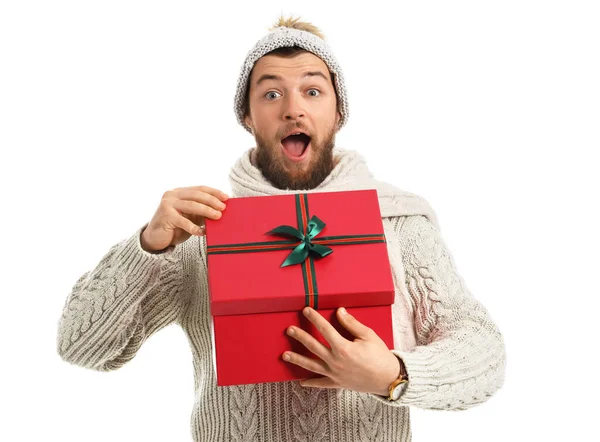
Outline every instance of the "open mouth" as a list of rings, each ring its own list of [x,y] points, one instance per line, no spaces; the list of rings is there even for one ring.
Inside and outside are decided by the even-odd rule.
[[[297,135],[291,135],[285,138],[281,141],[284,151],[288,157],[294,160],[300,160],[304,158],[309,146],[311,139],[308,135],[304,134],[299,134]]]

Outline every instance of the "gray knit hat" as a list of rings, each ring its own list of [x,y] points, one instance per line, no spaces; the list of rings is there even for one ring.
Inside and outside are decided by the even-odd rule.
[[[349,116],[347,94],[342,71],[329,45],[321,38],[316,35],[306,31],[280,26],[271,31],[256,43],[254,47],[249,51],[242,66],[237,85],[234,103],[234,110],[238,121],[248,132],[252,133],[251,129],[244,123],[244,101],[249,77],[252,69],[257,60],[269,52],[281,47],[298,46],[320,57],[334,75],[335,85],[337,90],[338,106],[341,116],[339,128],[344,126]]]

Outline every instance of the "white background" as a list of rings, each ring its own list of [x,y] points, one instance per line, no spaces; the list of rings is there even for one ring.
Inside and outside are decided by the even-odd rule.
[[[351,105],[348,125],[337,135],[338,146],[361,151],[378,178],[425,197],[438,213],[443,235],[472,294],[486,306],[505,337],[508,355],[505,386],[485,404],[463,412],[411,410],[414,441],[597,440],[598,367],[593,360],[598,337],[599,275],[598,151],[600,147],[600,18],[597,1],[519,1],[325,2],[243,2],[216,6],[217,2],[165,1],[3,1],[0,7],[0,144],[2,156],[0,238],[2,248],[0,440],[7,441],[190,441],[189,421],[194,398],[191,352],[182,330],[173,324],[149,339],[131,362],[116,372],[99,373],[62,362],[55,349],[58,319],[69,291],[79,276],[95,266],[111,245],[126,238],[151,217],[166,189],[203,184],[229,191],[228,172],[233,163],[255,140],[236,123],[233,111],[234,88],[245,54],[281,13],[298,15],[321,28],[344,70]]]

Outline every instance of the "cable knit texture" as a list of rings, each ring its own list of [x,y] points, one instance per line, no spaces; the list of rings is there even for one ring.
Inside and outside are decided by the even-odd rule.
[[[195,400],[191,418],[191,433],[194,441],[411,441],[409,406],[431,409],[462,410],[487,401],[504,383],[505,349],[501,333],[482,304],[475,300],[464,283],[442,238],[434,211],[423,198],[373,179],[363,159],[355,152],[335,149],[335,169],[320,186],[310,192],[376,188],[378,193],[396,292],[392,309],[395,345],[393,352],[404,360],[411,381],[399,401],[390,402],[378,396],[341,389],[317,389],[301,387],[298,382],[287,382],[227,387],[217,387],[213,365],[205,237],[195,237],[160,254],[151,254],[141,249],[140,236],[145,224],[130,237],[113,246],[94,268],[79,278],[67,298],[58,325],[57,352],[65,361],[99,371],[116,370],[132,359],[145,340],[169,324],[176,323],[185,331],[193,355]],[[273,188],[250,162],[250,151],[246,151],[232,169],[230,176],[233,197],[296,193]]]

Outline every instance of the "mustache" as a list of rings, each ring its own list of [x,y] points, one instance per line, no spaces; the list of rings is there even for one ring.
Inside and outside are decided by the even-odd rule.
[[[278,140],[282,140],[285,135],[295,130],[303,130],[303,131],[311,133],[303,124],[299,124],[295,123],[293,125],[287,126],[283,129],[277,134]],[[312,134],[311,137],[312,139]]]

